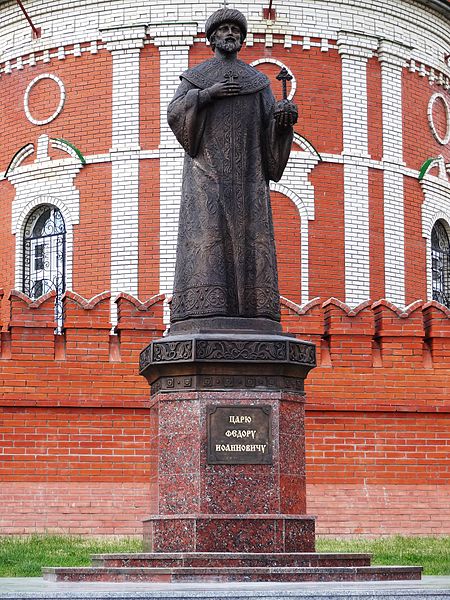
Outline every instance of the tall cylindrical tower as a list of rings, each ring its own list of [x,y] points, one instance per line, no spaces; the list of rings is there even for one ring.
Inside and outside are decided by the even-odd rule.
[[[37,39],[15,0],[0,1],[0,270],[2,339],[0,360],[1,408],[5,416],[5,460],[1,471],[10,483],[2,501],[14,511],[19,504],[26,519],[4,524],[6,532],[56,528],[76,531],[139,532],[140,520],[151,507],[150,480],[155,477],[146,385],[136,376],[138,351],[166,329],[173,280],[183,153],[167,124],[166,112],[182,71],[210,56],[203,26],[216,2],[92,0],[62,3],[28,0],[24,6],[41,34]],[[450,161],[450,10],[445,0],[274,0],[272,15],[263,10],[269,3],[240,1],[232,4],[248,16],[249,32],[241,57],[270,77],[276,97],[282,97],[276,75],[284,65],[293,77],[287,91],[300,110],[291,157],[282,180],[271,187],[284,322],[287,330],[317,342],[320,364],[310,379],[307,413],[310,512],[323,514],[317,528],[324,533],[450,531],[450,514],[443,518],[439,503],[448,483],[443,453],[449,407],[447,362],[450,355],[450,185],[447,172]],[[94,510],[80,513],[80,507],[92,505],[92,482],[99,486],[100,517]],[[362,508],[356,521],[344,516],[348,499]],[[436,506],[436,516],[426,526],[420,509],[420,505]],[[63,488],[70,495],[73,511],[67,521]],[[382,502],[383,517],[372,517]],[[136,498],[134,512],[128,509],[130,497]],[[123,515],[114,525],[111,514]]]

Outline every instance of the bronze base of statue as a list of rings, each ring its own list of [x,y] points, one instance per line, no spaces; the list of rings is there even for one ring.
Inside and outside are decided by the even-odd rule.
[[[179,335],[195,333],[209,333],[222,332],[233,333],[231,332],[253,334],[260,333],[278,335],[282,333],[282,328],[280,323],[271,319],[263,318],[254,318],[232,317],[227,316],[225,317],[216,317],[194,318],[172,323],[170,327],[170,335]]]
[[[200,324],[190,324],[196,332],[172,335],[153,341],[140,355],[140,373],[150,382],[152,395],[158,392],[179,389],[195,391],[206,390],[234,390],[238,389],[287,390],[303,392],[303,382],[308,372],[316,366],[315,348],[314,344],[298,340],[290,335],[267,333],[263,330],[238,329],[238,325],[242,325],[251,319],[231,319],[237,328],[230,330],[211,329],[203,330]],[[268,325],[258,320],[261,327]]]

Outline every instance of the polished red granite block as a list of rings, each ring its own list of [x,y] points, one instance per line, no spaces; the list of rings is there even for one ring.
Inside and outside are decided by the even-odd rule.
[[[237,552],[275,552],[314,550],[314,520],[305,516],[306,505],[304,425],[304,394],[296,392],[257,390],[208,391],[177,390],[172,392],[159,392],[152,397],[152,410],[158,423],[158,469],[157,492],[159,517],[153,517],[144,524],[144,540],[146,547],[156,552],[216,551]],[[208,414],[218,407],[245,408],[262,407],[270,420],[270,447],[272,459],[268,464],[211,464],[208,459]],[[286,514],[295,516],[295,525],[285,519]],[[243,430],[237,425],[238,434]]]
[[[159,518],[157,523],[152,519],[143,520],[143,532],[144,550],[151,552],[193,552],[196,550],[195,545],[195,524],[193,520],[180,515],[180,518],[170,519]]]
[[[184,473],[193,473],[198,472],[200,465],[200,440],[197,434],[189,433],[181,433],[175,432],[170,435],[159,435],[159,472],[163,474]]]
[[[195,513],[200,511],[200,498],[198,492],[200,485],[200,475],[195,473],[160,473],[158,482],[159,506],[159,512],[162,514],[178,514]]]
[[[287,475],[288,474],[305,477],[305,463],[301,459],[299,462],[299,457],[303,457],[305,454],[305,449],[304,432],[300,431],[297,435],[292,435],[281,433],[279,439],[280,451],[280,455],[279,459],[280,463],[280,472]]]
[[[156,568],[97,568],[43,568],[43,578],[48,581],[64,581],[93,582],[97,581],[120,582],[223,582],[241,581],[254,582],[260,581],[269,582],[292,582],[363,581],[416,580],[421,578],[421,567],[266,567],[238,567],[208,568],[194,567]]]
[[[201,481],[202,505],[201,503],[202,512],[211,513],[239,514],[243,512],[249,512],[257,514],[272,513],[279,511],[279,478],[273,469],[268,469],[266,465],[208,465],[205,469],[204,476]]]
[[[304,476],[280,474],[280,509],[283,514],[290,514],[297,515],[305,512],[306,501],[305,478]]]
[[[315,548],[315,521],[313,517],[274,515],[201,515],[154,516],[144,521],[144,548],[150,552],[255,552],[260,553],[313,552]]]
[[[371,554],[307,553],[206,553],[196,552],[194,553],[151,553],[131,554],[127,553],[113,554],[101,554],[91,556],[92,567],[162,567],[166,568],[181,567],[243,567],[247,566],[258,567],[264,566],[269,567],[344,567],[370,566]]]
[[[283,513],[287,507],[289,513],[303,514],[306,510],[305,495],[304,396],[298,393],[261,391],[197,392],[177,390],[171,393],[158,393],[153,398],[153,410],[157,410],[159,423],[158,440],[159,451],[158,464],[158,493],[160,514],[199,513],[248,513],[252,514],[271,513]],[[271,406],[272,452],[273,464],[219,465],[207,463],[207,406]],[[285,485],[290,477],[292,486]]]

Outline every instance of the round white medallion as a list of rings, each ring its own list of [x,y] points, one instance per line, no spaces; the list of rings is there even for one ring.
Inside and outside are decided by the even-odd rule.
[[[24,108],[27,119],[34,125],[46,125],[58,117],[64,106],[66,94],[64,85],[61,79],[52,74],[41,74],[32,80],[29,84],[25,92],[24,101]],[[40,120],[34,118],[31,113],[29,107],[29,99],[31,91],[38,82],[45,79],[50,79],[56,82],[60,91],[60,97],[58,106],[51,116],[46,119]]]
[[[430,127],[436,140],[442,145],[447,145],[450,140],[450,107],[447,98],[443,95],[439,93],[434,93],[430,99],[428,106],[428,119]],[[444,137],[442,138],[437,129],[434,122],[433,116],[433,112],[434,104],[439,99],[442,101],[445,109],[446,117],[446,132]]]

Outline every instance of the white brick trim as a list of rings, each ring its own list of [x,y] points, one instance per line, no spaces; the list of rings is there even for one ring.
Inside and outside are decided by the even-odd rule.
[[[32,67],[41,62],[47,64],[57,61],[63,60],[69,56],[80,57],[85,53],[96,54],[101,50],[106,48],[106,45],[101,43],[99,44],[97,40],[92,40],[89,47],[85,47],[81,48],[79,44],[62,46],[58,47],[57,51],[51,52],[54,48],[53,44],[49,45],[45,50],[38,53],[26,51],[22,54],[18,56],[14,56],[10,59],[0,63],[0,76],[12,74],[16,70],[22,70],[26,67]]]
[[[160,293],[167,294],[172,294],[175,266],[179,211],[181,196],[184,151],[179,145],[167,122],[167,108],[174,95],[179,84],[179,75],[189,67],[189,51],[194,42],[194,37],[197,33],[197,23],[187,23],[185,24],[149,27],[149,33],[159,50],[160,64],[160,143],[159,151],[160,165]],[[170,320],[169,307],[165,305],[164,319],[167,324]]]
[[[370,298],[370,266],[369,253],[370,249],[369,226],[369,175],[367,166],[356,165],[351,162],[344,162],[344,250],[345,262],[345,302],[350,306],[356,306]]]
[[[282,68],[286,68],[292,79],[290,83],[291,87],[290,91],[287,97],[289,100],[293,100],[297,89],[297,81],[293,73],[290,68],[281,61],[277,59],[271,57],[263,58],[259,59],[249,63],[252,66],[256,67],[261,64],[274,64],[280,67],[280,71]]]
[[[308,222],[309,220],[307,208],[301,198],[294,192],[290,189],[279,183],[271,182],[270,187],[271,190],[282,194],[290,199],[296,207],[299,213],[300,219],[301,235],[300,248],[301,270],[301,305],[309,301],[309,227]]]
[[[400,307],[405,306],[405,250],[404,241],[405,237],[404,224],[404,176],[401,168],[404,164],[403,159],[403,111],[402,82],[403,70],[411,56],[411,48],[399,43],[388,40],[381,40],[378,55],[381,64],[382,88],[383,161],[385,165],[384,176],[384,227],[385,249],[385,298]]]
[[[305,46],[307,39],[320,39],[319,45],[326,47],[326,41],[336,39],[338,30],[347,29],[367,32],[376,37],[397,39],[416,48],[414,56],[418,61],[429,57],[433,64],[445,67],[444,57],[448,49],[450,30],[448,20],[423,2],[403,0],[320,0],[281,0],[276,6],[277,20],[273,22],[262,19],[262,5],[250,0],[242,0],[236,6],[248,16],[250,32],[255,33],[258,38],[280,34],[288,38],[293,35],[301,37]],[[2,13],[0,21],[0,52],[5,60],[14,60],[19,53],[24,56],[31,52],[38,53],[45,49],[57,48],[95,39],[99,29],[114,26],[125,26],[130,23],[156,23],[171,27],[173,23],[197,22],[201,29],[208,15],[220,5],[202,0],[195,2],[187,2],[183,0],[171,0],[148,3],[141,1],[126,2],[122,0],[83,0],[61,3],[58,10],[54,10],[54,3],[43,0],[32,0],[31,8],[43,33],[40,39],[32,40],[31,30],[14,2],[2,3]],[[289,38],[281,41],[289,44]]]
[[[125,292],[137,297],[139,277],[139,215],[140,129],[140,67],[141,53],[146,35],[145,26],[126,26],[106,28],[101,31],[103,40],[112,56],[113,68],[112,95],[112,147],[110,152],[112,171],[111,222],[111,255],[110,288],[113,299],[119,292]],[[111,318],[113,327],[117,320],[117,305],[111,301]]]
[[[439,144],[443,145],[447,145],[450,141],[450,107],[447,98],[443,95],[439,93],[434,93],[431,97],[429,101],[427,112],[429,124],[434,137]],[[433,115],[433,109],[435,102],[439,99],[443,102],[445,109],[447,125],[446,135],[442,138],[437,129],[434,122]]]
[[[355,165],[355,160],[369,159],[368,142],[368,107],[367,84],[367,65],[378,45],[378,40],[371,36],[359,35],[345,31],[340,31],[337,42],[342,63],[343,134],[344,178],[344,234],[345,256],[345,302],[351,306],[356,306],[370,297],[369,213],[369,182],[368,167],[360,163]]]
[[[16,249],[15,278],[15,289],[22,291],[23,271],[23,241],[26,223],[29,216],[38,206],[47,205],[52,205],[59,209],[63,217],[66,231],[65,238],[65,277],[66,289],[73,289],[73,283],[73,216],[66,204],[59,199],[52,196],[44,195],[36,197],[27,204],[22,210],[20,214],[14,219],[13,232],[15,236]]]
[[[48,124],[57,118],[61,113],[65,103],[66,96],[66,92],[64,84],[60,78],[53,74],[44,73],[37,76],[27,86],[24,96],[24,109],[26,117],[32,124],[40,126]],[[54,81],[58,85],[60,92],[60,97],[57,108],[55,110],[48,118],[39,120],[34,118],[31,113],[29,107],[29,97],[32,89],[38,82],[45,79],[49,79]]]

